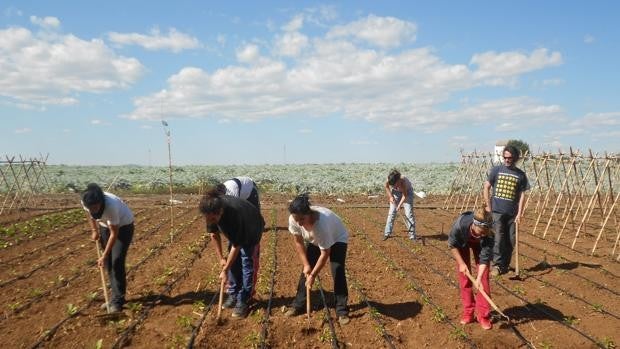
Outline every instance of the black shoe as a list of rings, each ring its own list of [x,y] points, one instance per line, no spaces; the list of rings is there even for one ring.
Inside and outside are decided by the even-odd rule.
[[[390,236],[391,235],[384,235],[382,239],[382,241],[386,241]]]
[[[247,316],[249,308],[247,304],[243,302],[239,302],[235,308],[234,309],[232,315],[233,318],[244,318]]]
[[[234,308],[236,304],[236,297],[232,295],[228,295],[226,299],[223,303],[222,305],[222,309],[227,309]]]

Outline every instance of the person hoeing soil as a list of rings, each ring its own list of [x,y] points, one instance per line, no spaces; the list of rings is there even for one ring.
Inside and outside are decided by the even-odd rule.
[[[128,249],[131,243],[134,231],[134,217],[130,208],[119,197],[104,191],[96,183],[90,183],[82,193],[81,204],[88,213],[87,218],[92,231],[91,238],[99,242],[103,248],[103,254],[97,259],[97,264],[100,268],[104,267],[107,271],[111,287],[111,299],[106,301],[101,307],[110,313],[119,312],[125,303],[126,283],[126,271],[125,262]],[[105,288],[103,292],[107,295]]]
[[[199,205],[199,210],[205,217],[207,229],[215,246],[222,270],[219,276],[224,284],[228,283],[228,297],[223,306],[227,308],[233,308],[232,318],[242,318],[247,315],[256,277],[256,271],[258,267],[258,256],[259,246],[265,223],[260,211],[252,204],[246,200],[235,197],[223,195],[217,188],[213,188],[205,194]],[[230,243],[227,259],[223,256],[220,233],[224,234]]]
[[[461,214],[453,225],[448,238],[448,244],[457,263],[457,270],[461,300],[463,307],[463,311],[460,323],[464,325],[474,321],[474,310],[477,315],[477,319],[483,329],[487,330],[492,328],[489,313],[491,307],[480,291],[474,298],[472,287],[472,282],[468,277],[470,270],[470,251],[472,252],[477,270],[476,285],[490,296],[489,271],[489,266],[493,256],[494,237],[491,227],[493,223],[492,215],[482,207],[473,212],[469,211]]]
[[[348,241],[348,232],[339,216],[327,208],[319,206],[312,206],[306,193],[296,197],[289,205],[289,231],[293,234],[296,251],[303,265],[303,270],[299,279],[296,297],[284,315],[293,316],[303,313],[306,302],[306,289],[311,288],[318,275],[329,259],[333,278],[336,312],[340,325],[349,324],[348,292],[345,269],[345,264]]]

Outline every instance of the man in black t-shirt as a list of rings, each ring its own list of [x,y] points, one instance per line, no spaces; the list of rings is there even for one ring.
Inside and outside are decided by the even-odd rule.
[[[241,318],[246,316],[248,312],[248,302],[253,294],[259,261],[258,257],[260,242],[265,222],[259,210],[252,204],[245,200],[235,197],[222,195],[217,189],[212,189],[202,199],[199,206],[200,211],[205,217],[207,228],[213,242],[222,267],[220,278],[228,282],[228,297],[223,306],[227,308],[235,307],[232,314],[233,318]],[[228,258],[224,257],[222,250],[220,233],[224,234],[229,241],[229,249]]]
[[[513,146],[506,146],[503,151],[504,164],[492,168],[484,185],[483,193],[486,204],[486,210],[493,213],[493,228],[495,232],[494,253],[493,261],[494,267],[490,273],[494,276],[508,272],[515,243],[515,221],[519,224],[523,213],[524,193],[528,188],[528,182],[526,174],[515,165],[519,158],[519,151]],[[491,197],[490,188],[494,188]]]

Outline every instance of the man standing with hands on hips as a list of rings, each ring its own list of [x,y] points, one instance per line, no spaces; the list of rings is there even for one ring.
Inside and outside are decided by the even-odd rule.
[[[511,145],[507,145],[502,152],[504,164],[496,166],[492,168],[484,185],[483,194],[486,204],[486,210],[493,213],[493,228],[495,232],[495,238],[493,252],[493,262],[494,266],[491,272],[492,276],[504,274],[508,272],[515,243],[515,221],[518,225],[523,214],[524,198],[524,193],[528,188],[528,182],[526,174],[520,169],[515,166],[520,157],[519,149]]]

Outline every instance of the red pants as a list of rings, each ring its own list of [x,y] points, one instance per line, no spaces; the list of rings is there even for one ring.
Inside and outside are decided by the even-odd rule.
[[[473,291],[473,287],[472,283],[466,275],[458,271],[458,264],[457,266],[457,273],[459,281],[461,301],[463,306],[463,315],[472,316],[474,313],[474,309],[478,317],[489,318],[490,305],[479,291],[474,298]],[[470,244],[467,248],[457,249],[471,273],[470,262],[470,248],[473,253],[475,261],[476,270],[477,270],[479,263],[480,246],[478,242]],[[489,273],[489,266],[484,271],[481,280],[482,286],[485,292],[490,296]]]

